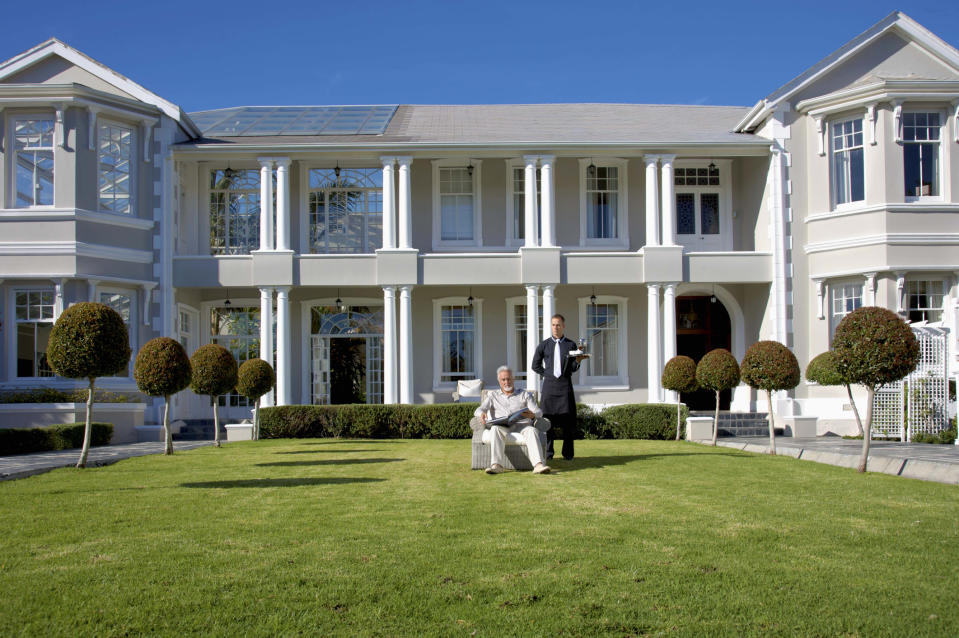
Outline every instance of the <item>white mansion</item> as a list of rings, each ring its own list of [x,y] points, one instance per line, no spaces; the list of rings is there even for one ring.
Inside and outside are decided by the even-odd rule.
[[[738,359],[756,339],[776,339],[793,349],[802,366],[826,349],[838,320],[857,306],[874,304],[950,328],[950,365],[955,369],[959,265],[959,52],[902,13],[893,13],[751,107],[618,104],[410,105],[227,108],[191,114],[58,40],[49,40],[0,64],[0,274],[2,338],[0,389],[75,385],[53,375],[44,358],[48,334],[59,313],[72,302],[94,299],[115,307],[128,322],[132,350],[161,334],[180,339],[190,353],[205,342],[222,343],[242,359],[258,356],[276,363],[275,404],[347,402],[424,403],[449,401],[458,379],[482,378],[495,386],[495,368],[507,362],[530,384],[526,366],[553,313],[565,314],[569,336],[587,338],[592,356],[578,374],[577,396],[587,404],[671,401],[659,382],[664,361],[680,353],[697,359],[714,347],[728,347]],[[850,419],[844,390],[803,383],[779,402],[785,414],[818,414],[826,424]],[[187,391],[177,396],[177,418],[205,418],[210,405]],[[733,411],[756,408],[757,394],[741,386],[726,400]],[[227,397],[227,418],[246,418],[250,411],[241,397]],[[132,373],[99,382],[106,389],[135,391]],[[156,423],[159,403],[144,418]]]

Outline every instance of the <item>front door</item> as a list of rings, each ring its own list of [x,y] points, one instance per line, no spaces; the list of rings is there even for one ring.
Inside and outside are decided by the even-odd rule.
[[[681,296],[676,299],[676,315],[677,355],[686,355],[698,363],[706,353],[717,348],[731,349],[731,332],[729,315],[722,303],[715,296]],[[687,404],[691,410],[710,410],[715,408],[715,395],[713,391],[700,390],[696,392],[681,394],[681,401]],[[727,390],[720,393],[720,409],[729,410],[731,391]]]
[[[312,308],[311,325],[311,403],[319,404],[383,403],[383,307],[359,306],[347,306],[340,308],[329,306],[317,306]]]

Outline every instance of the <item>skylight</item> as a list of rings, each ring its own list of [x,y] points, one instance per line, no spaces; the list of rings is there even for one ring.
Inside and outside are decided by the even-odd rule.
[[[258,107],[240,107],[190,113],[190,117],[206,137],[268,136],[273,135],[376,135],[383,134],[397,109],[397,105],[377,105],[369,106]]]

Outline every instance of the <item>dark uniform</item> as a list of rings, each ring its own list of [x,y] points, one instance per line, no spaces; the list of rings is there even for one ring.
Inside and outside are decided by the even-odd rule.
[[[580,364],[575,357],[569,357],[569,352],[578,348],[574,341],[564,336],[559,341],[561,360],[561,375],[557,378],[553,373],[553,358],[555,350],[555,339],[550,337],[541,342],[536,348],[530,368],[542,377],[541,405],[544,415],[553,426],[547,432],[546,459],[552,458],[554,454],[555,427],[562,427],[563,435],[562,456],[569,461],[574,455],[574,441],[576,433],[576,406],[571,376],[579,369]]]

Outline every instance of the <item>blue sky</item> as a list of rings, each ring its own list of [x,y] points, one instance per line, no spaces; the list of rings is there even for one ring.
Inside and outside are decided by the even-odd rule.
[[[751,105],[895,9],[901,10],[954,46],[959,47],[959,2],[912,2],[901,4],[860,0],[777,2],[686,1],[673,3],[556,0],[545,2],[489,0],[457,1],[259,1],[71,2],[51,0],[18,4],[17,13],[4,12],[11,24],[0,43],[0,59],[7,59],[53,35],[189,111],[240,105],[448,103],[609,102]]]

